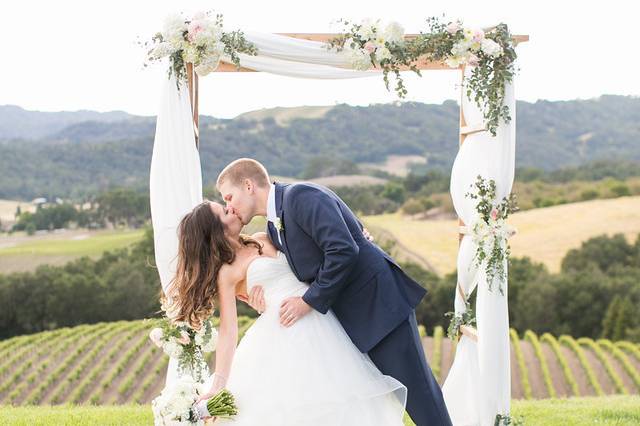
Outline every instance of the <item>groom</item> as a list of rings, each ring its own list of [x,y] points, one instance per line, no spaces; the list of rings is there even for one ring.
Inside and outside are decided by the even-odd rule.
[[[391,257],[365,237],[361,223],[341,199],[327,188],[310,183],[286,184],[271,184],[266,169],[256,160],[243,158],[230,163],[220,174],[217,180],[217,188],[230,209],[246,224],[255,216],[266,216],[268,221],[268,234],[274,245],[285,254],[292,270],[299,280],[309,284],[309,288],[303,296],[286,299],[280,309],[280,321],[283,326],[290,326],[313,309],[324,314],[331,308],[357,348],[368,355],[381,372],[402,382],[408,389],[407,411],[417,426],[445,426],[451,424],[441,391],[426,360],[417,326],[414,309],[427,291],[405,274]],[[260,288],[253,288],[249,304],[260,312],[265,309]]]

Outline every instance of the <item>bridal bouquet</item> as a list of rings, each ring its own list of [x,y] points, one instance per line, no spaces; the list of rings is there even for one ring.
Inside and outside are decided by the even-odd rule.
[[[504,267],[504,261],[510,256],[510,248],[506,240],[514,235],[517,230],[506,223],[506,219],[510,213],[517,211],[515,197],[513,193],[496,204],[494,200],[496,196],[496,185],[494,180],[485,181],[479,174],[475,183],[476,191],[472,193],[466,193],[470,198],[479,200],[476,206],[479,217],[471,226],[473,240],[477,247],[474,257],[477,266],[484,264],[490,291],[494,280],[497,276],[499,283],[499,292],[504,295],[503,283],[506,279]]]
[[[149,335],[150,339],[169,356],[178,360],[179,369],[180,375],[187,373],[193,376],[196,380],[201,381],[209,371],[208,367],[204,359],[203,354],[207,352],[214,352],[217,341],[217,331],[213,325],[212,318],[205,321],[199,330],[195,330],[185,322],[174,322],[165,317],[158,321],[158,326],[152,329]]]
[[[177,382],[170,387],[165,388],[159,396],[152,401],[152,409],[154,416],[154,425],[158,426],[163,425],[203,425],[204,423],[199,413],[198,409],[194,405],[198,398],[204,390],[201,383],[187,375],[179,378]],[[207,409],[210,415],[216,417],[228,418],[237,414],[234,398],[232,394],[226,390],[222,390],[218,394],[207,401]]]
[[[254,45],[248,42],[241,31],[225,32],[223,28],[223,17],[219,13],[213,19],[209,13],[200,12],[188,20],[179,14],[166,18],[163,30],[155,34],[144,46],[148,48],[147,59],[152,62],[168,57],[171,63],[169,74],[175,73],[178,83],[186,78],[186,63],[193,63],[196,74],[203,76],[212,72],[218,67],[221,57],[226,54],[236,66],[240,67],[238,52],[256,56],[257,50]]]

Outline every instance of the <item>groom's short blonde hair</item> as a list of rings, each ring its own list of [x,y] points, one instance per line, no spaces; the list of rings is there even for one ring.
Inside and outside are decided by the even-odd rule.
[[[246,179],[250,179],[255,184],[260,187],[264,188],[268,187],[270,182],[268,173],[265,167],[259,162],[253,159],[247,158],[240,158],[227,165],[218,176],[216,186],[219,189],[221,185],[228,182],[235,186],[241,185]]]

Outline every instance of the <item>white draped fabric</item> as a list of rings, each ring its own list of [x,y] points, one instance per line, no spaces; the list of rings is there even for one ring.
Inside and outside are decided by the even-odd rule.
[[[182,217],[194,207],[202,201],[202,183],[199,153],[195,145],[194,128],[188,92],[184,84],[178,91],[175,78],[163,79],[161,100],[157,116],[156,129],[150,172],[150,203],[154,237],[155,259],[163,290],[166,292],[175,273],[176,259],[178,248],[177,227]],[[177,377],[177,362],[171,357],[168,368],[167,385]]]
[[[479,344],[463,337],[458,346],[455,361],[444,388],[447,405],[455,425],[491,425],[496,413],[509,413],[510,382],[507,298],[496,291],[489,293],[483,271],[469,269],[475,248],[469,236],[465,236],[460,247],[458,262],[458,278],[467,296],[478,285],[477,320],[478,324]],[[176,233],[179,222],[184,214],[202,201],[202,182],[199,156],[195,145],[192,115],[186,87],[177,90],[174,78],[163,83],[163,95],[158,113],[150,176],[150,198],[154,237],[156,263],[163,288],[165,292],[174,274],[178,242]],[[454,163],[451,181],[451,193],[456,211],[466,224],[471,224],[476,216],[473,200],[463,197],[478,174],[496,181],[499,198],[510,194],[514,174],[515,106],[512,86],[507,86],[506,101],[512,116],[512,121],[499,127],[496,138],[485,132],[468,136]],[[259,56],[240,55],[241,65],[254,70],[301,78],[326,79],[338,79],[380,76],[380,71],[358,71],[347,69],[348,63],[345,54],[327,51],[323,43],[270,34],[246,33],[247,40],[257,45]],[[482,114],[473,101],[468,101],[464,95],[463,109],[468,125],[482,122]],[[172,359],[168,365],[167,385],[177,377],[177,363]],[[462,313],[464,302],[456,292],[455,310]]]
[[[458,343],[454,363],[443,387],[444,397],[453,422],[455,426],[493,425],[496,414],[508,414],[510,405],[510,348],[506,282],[503,296],[498,290],[498,282],[494,282],[490,292],[484,268],[476,268],[472,259],[477,248],[470,235],[464,235],[460,245],[457,263],[458,283],[467,298],[477,288],[476,320],[478,337],[477,342],[464,335]],[[479,217],[475,209],[477,201],[464,195],[471,191],[478,175],[488,180],[495,179],[497,201],[510,194],[514,178],[515,160],[515,102],[513,84],[508,84],[505,91],[505,103],[508,107],[512,118],[510,123],[500,123],[495,138],[488,131],[468,135],[459,150],[452,169],[450,191],[456,212],[466,225],[471,226]],[[483,122],[483,115],[475,103],[463,96],[462,108],[467,125],[472,126]],[[465,312],[465,302],[457,288],[455,294],[455,313]],[[471,73],[469,66],[466,72]]]

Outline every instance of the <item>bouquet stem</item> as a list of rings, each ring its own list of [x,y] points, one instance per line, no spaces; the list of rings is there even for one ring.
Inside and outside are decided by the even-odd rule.
[[[232,394],[228,390],[224,389],[218,393],[206,402],[207,410],[211,416],[216,417],[228,418],[232,416],[237,414],[237,408],[235,404],[235,400]]]

